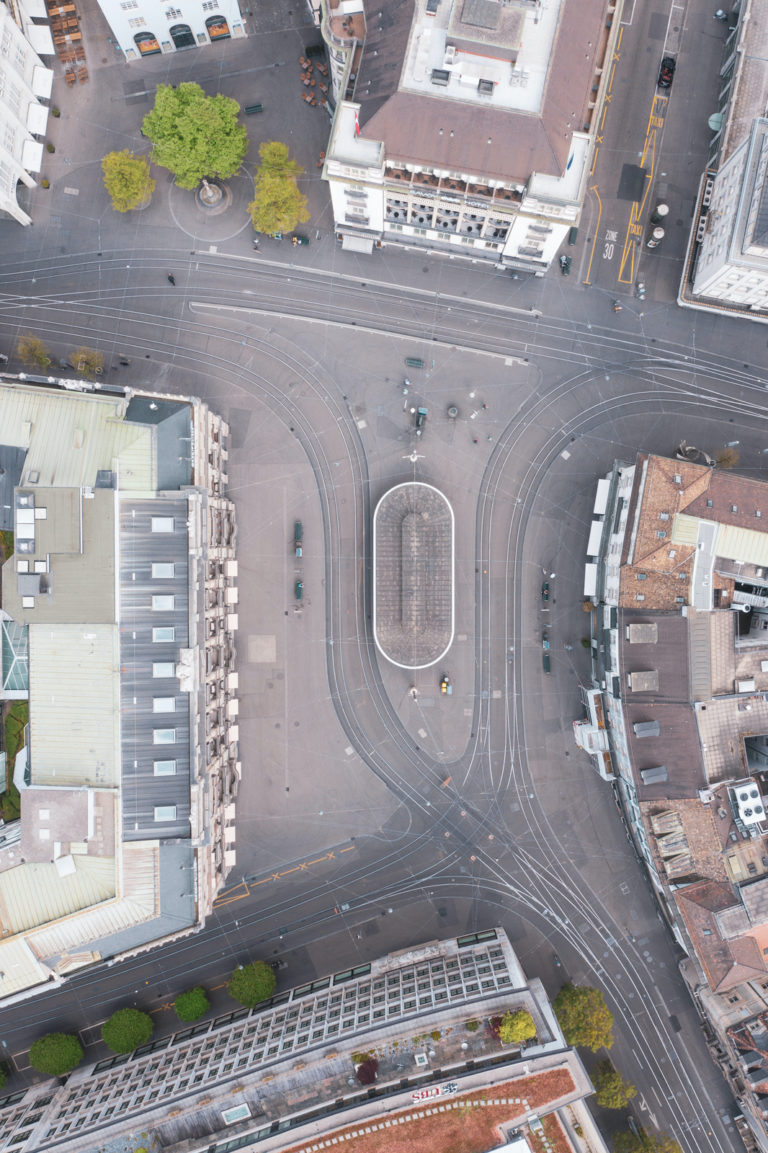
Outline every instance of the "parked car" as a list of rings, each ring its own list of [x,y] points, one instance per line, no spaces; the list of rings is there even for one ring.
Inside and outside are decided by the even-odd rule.
[[[427,407],[419,407],[416,412],[415,417],[415,424],[416,436],[419,437],[422,435],[428,412]]]
[[[309,245],[310,242],[309,237],[304,234],[298,234],[293,235],[292,242],[294,246],[302,246]]]
[[[440,688],[441,694],[452,695],[452,685],[448,676],[449,675],[443,675],[440,682]]]
[[[658,80],[658,86],[663,89],[667,89],[671,87],[673,80],[676,66],[676,62],[674,58],[670,56],[665,56],[662,60]]]
[[[301,520],[297,520],[295,523],[294,532],[294,545],[295,555],[297,558],[301,558],[303,554],[303,549],[302,545],[303,537],[303,528]]]

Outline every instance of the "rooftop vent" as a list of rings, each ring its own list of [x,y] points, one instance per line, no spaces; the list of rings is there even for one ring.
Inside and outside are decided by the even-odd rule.
[[[431,82],[435,85],[448,87],[450,79],[450,72],[444,69],[440,69],[434,68],[431,73]]]

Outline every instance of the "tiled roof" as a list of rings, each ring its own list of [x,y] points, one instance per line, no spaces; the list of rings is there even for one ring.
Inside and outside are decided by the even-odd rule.
[[[742,937],[729,942],[722,938],[718,925],[717,914],[738,905],[730,886],[707,879],[677,892],[678,906],[712,991],[721,993],[755,976],[764,977],[766,970],[756,942],[750,937]]]
[[[559,25],[550,62],[541,115],[490,108],[405,91],[400,88],[400,78],[409,38],[414,8],[413,0],[379,0],[367,16],[365,48],[354,96],[361,103],[359,121],[366,137],[383,141],[390,160],[426,165],[496,179],[526,183],[533,172],[562,177],[568,161],[574,131],[567,126],[574,123],[580,131],[588,118],[588,108],[607,7],[605,0],[563,0]]]

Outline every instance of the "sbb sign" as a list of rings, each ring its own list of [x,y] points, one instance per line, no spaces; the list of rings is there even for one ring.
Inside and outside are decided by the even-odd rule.
[[[458,1084],[454,1082],[450,1082],[442,1085],[429,1087],[412,1092],[412,1102],[418,1103],[439,1098],[439,1097],[456,1093],[458,1089]]]

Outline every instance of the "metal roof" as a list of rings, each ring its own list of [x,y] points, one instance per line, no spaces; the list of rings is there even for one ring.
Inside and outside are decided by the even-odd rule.
[[[29,626],[30,695],[30,758],[32,784],[39,785],[118,787],[119,781],[119,653],[117,628],[113,625],[46,624]]]
[[[95,485],[98,470],[114,469],[119,474],[121,488],[136,491],[152,491],[155,479],[153,443],[154,435],[150,427],[124,422],[125,400],[96,396],[46,391],[27,386],[4,384],[0,391],[0,422],[4,445],[28,450],[20,483],[59,487]]]
[[[178,664],[181,651],[189,646],[188,504],[186,496],[163,499],[131,500],[122,503],[120,513],[120,642],[122,734],[122,791],[123,835],[126,840],[190,837],[190,694],[180,690],[177,675],[154,677],[153,662]],[[152,565],[172,563],[174,576],[157,579],[152,577]],[[173,532],[152,532],[152,518],[168,518],[173,524]],[[153,629],[173,628],[173,641],[153,641]],[[159,775],[155,772],[155,762],[173,760],[175,772]],[[157,744],[157,735],[162,729],[174,732],[173,742]],[[170,819],[158,819],[156,809],[171,807],[176,811]],[[157,608],[156,597],[172,598],[172,606]],[[158,702],[171,711],[157,711]]]
[[[115,859],[83,856],[67,858],[75,866],[68,872],[63,872],[61,857],[57,863],[25,863],[0,874],[0,922],[7,933],[16,934],[100,903],[115,895]]]

